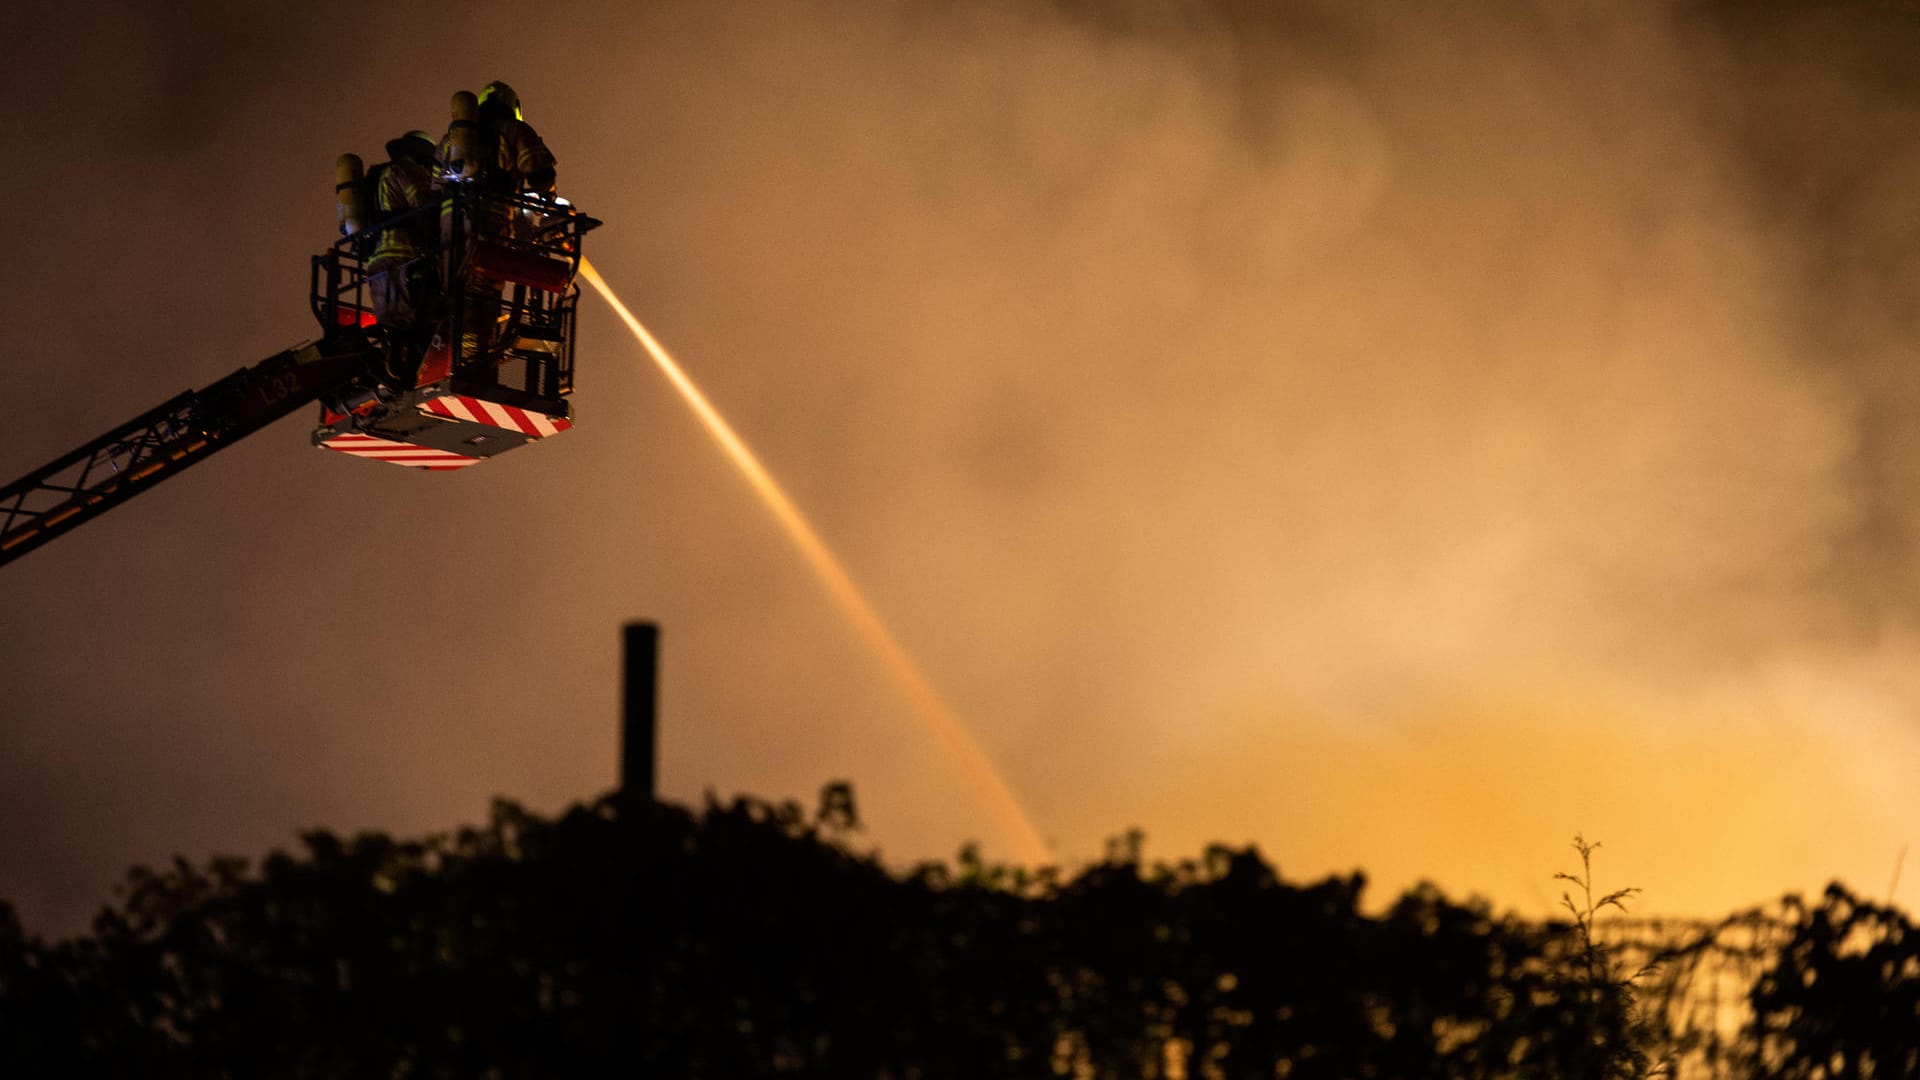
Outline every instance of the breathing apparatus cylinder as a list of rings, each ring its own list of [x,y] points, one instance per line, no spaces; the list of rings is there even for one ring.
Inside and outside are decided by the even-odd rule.
[[[479,110],[477,97],[470,91],[459,91],[454,94],[451,101],[451,120],[447,134],[444,166],[449,180],[470,180],[476,178],[480,170],[478,119]]]
[[[339,225],[344,236],[360,232],[369,222],[369,218],[363,161],[357,154],[345,153],[336,159],[336,191]]]

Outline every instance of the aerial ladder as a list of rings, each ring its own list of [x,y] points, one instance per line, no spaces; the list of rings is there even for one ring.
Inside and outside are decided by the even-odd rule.
[[[448,185],[442,204],[425,206],[344,237],[311,260],[310,302],[321,336],[178,396],[0,488],[0,566],[12,561],[296,411],[320,404],[315,447],[427,472],[456,471],[572,427],[573,339],[582,236],[601,223],[556,197],[491,193],[469,183]],[[428,254],[438,298],[412,327],[383,326],[377,317],[366,266],[382,230],[396,227],[441,239]]]

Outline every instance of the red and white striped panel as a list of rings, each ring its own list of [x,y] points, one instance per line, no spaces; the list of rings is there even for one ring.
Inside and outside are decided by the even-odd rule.
[[[387,440],[359,433],[344,433],[325,440],[320,444],[326,448],[355,456],[430,471],[447,471],[459,469],[478,463],[482,459],[446,451]]]
[[[481,423],[510,431],[517,431],[535,439],[543,438],[569,429],[572,425],[570,420],[463,395],[445,395],[422,402],[418,408],[423,412],[451,419]]]

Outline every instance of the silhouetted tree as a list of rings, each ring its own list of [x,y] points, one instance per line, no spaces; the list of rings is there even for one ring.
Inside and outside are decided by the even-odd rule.
[[[1525,923],[1418,887],[1378,917],[1363,913],[1361,876],[1290,885],[1253,849],[1208,848],[1197,860],[1144,865],[1136,835],[1073,875],[992,865],[973,851],[897,875],[842,842],[859,824],[850,788],[830,786],[814,815],[791,803],[710,800],[700,812],[653,805],[622,820],[616,799],[576,807],[549,821],[500,801],[485,827],[417,840],[307,833],[300,853],[135,871],[86,936],[51,944],[25,936],[10,909],[0,908],[0,1058],[25,1071],[160,1076],[522,1076],[619,1072],[718,1078],[791,1073],[885,1077],[1442,1077],[1577,1076],[1616,1027],[1596,1027],[1587,986],[1567,973],[1579,946],[1566,926]]]
[[[1863,900],[1836,883],[1828,887],[1818,905],[1809,907],[1796,895],[1784,901],[1795,927],[1772,967],[1762,975],[1751,994],[1762,1075],[1783,1078],[1848,1078],[1920,1075],[1920,936],[1904,913]]]

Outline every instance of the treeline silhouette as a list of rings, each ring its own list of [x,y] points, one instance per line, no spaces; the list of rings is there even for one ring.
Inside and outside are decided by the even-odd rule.
[[[0,907],[0,1071],[12,1075],[379,1077],[611,1075],[731,1078],[782,1074],[887,1078],[1076,1077],[1611,1077],[1678,1071],[1792,1077],[1896,1076],[1920,1071],[1920,942],[1905,916],[1833,888],[1816,904],[1789,902],[1734,1028],[1687,1010],[1685,986],[1728,941],[1734,919],[1628,960],[1635,947],[1588,933],[1595,921],[1530,922],[1418,886],[1378,915],[1363,914],[1361,876],[1289,884],[1255,850],[1213,846],[1192,861],[1145,863],[1137,833],[1113,842],[1103,860],[1071,873],[989,865],[973,851],[896,874],[846,843],[859,824],[850,787],[830,784],[815,811],[745,798],[692,810],[606,798],[547,819],[498,801],[486,826],[415,840],[308,832],[301,853],[134,871],[86,935],[53,943],[27,936],[10,906]]]

